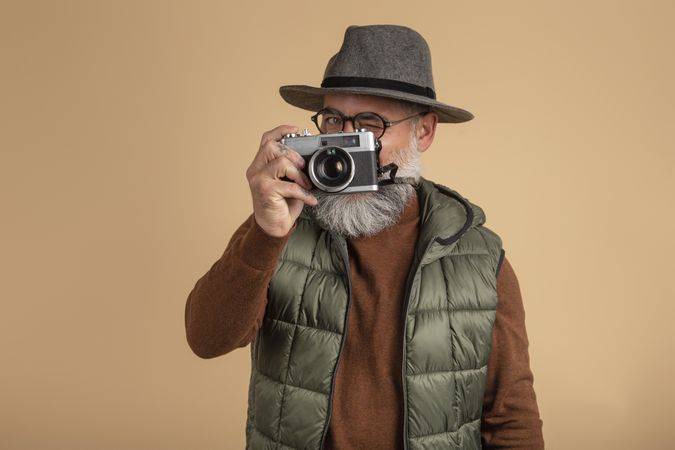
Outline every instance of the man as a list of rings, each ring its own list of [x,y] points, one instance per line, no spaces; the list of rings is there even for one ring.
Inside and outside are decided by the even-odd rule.
[[[280,141],[285,134],[299,132],[295,126],[280,126],[264,134],[259,149],[247,172],[254,212],[234,234],[224,254],[198,282],[186,300],[186,337],[195,354],[210,359],[251,343],[252,366],[246,431],[247,449],[461,449],[496,448],[540,449],[544,446],[529,360],[523,306],[516,277],[506,257],[499,236],[484,226],[484,211],[452,190],[420,178],[419,155],[431,146],[438,123],[468,121],[471,112],[436,101],[428,45],[418,33],[403,26],[348,27],[341,50],[329,61],[321,88],[306,86],[283,86],[280,93],[289,104],[317,112],[313,118],[321,133],[371,131],[380,141],[379,165],[397,164],[397,183],[383,184],[375,193],[331,194],[315,189],[303,171],[304,159]]]

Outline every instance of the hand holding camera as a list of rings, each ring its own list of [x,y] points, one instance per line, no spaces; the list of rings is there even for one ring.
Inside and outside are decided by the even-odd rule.
[[[246,175],[251,192],[255,219],[259,226],[269,235],[279,237],[285,236],[289,232],[303,208],[304,203],[311,206],[317,205],[317,199],[308,192],[312,185],[308,178],[302,171],[305,166],[305,160],[295,151],[280,142],[283,136],[300,131],[294,126],[282,125],[263,134],[260,147],[253,161],[247,170]]]
[[[364,129],[353,132],[342,132],[322,134],[313,137],[306,131],[299,135],[297,127],[281,126],[263,134],[260,148],[253,162],[246,172],[252,194],[255,220],[268,235],[280,237],[288,233],[305,204],[312,206],[317,205],[317,199],[307,191],[315,188],[327,194],[336,194],[378,191],[378,152],[381,146],[373,133]]]

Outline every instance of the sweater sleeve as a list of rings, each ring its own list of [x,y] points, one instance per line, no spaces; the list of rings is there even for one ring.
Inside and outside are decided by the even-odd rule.
[[[492,338],[492,346],[488,363],[486,387],[483,405],[483,413],[481,431],[483,447],[487,449],[517,449],[539,450],[544,449],[542,426],[533,384],[533,374],[530,368],[528,348],[529,344],[525,326],[525,314],[518,281],[513,269],[508,260],[504,257],[497,279],[497,292],[498,300]]]
[[[267,235],[255,221],[252,214],[235,232],[231,238],[224,253],[197,282],[188,296],[185,309],[185,324],[187,341],[193,352],[201,358],[212,358],[223,355],[237,348],[248,345],[262,324],[267,298],[267,288],[276,266],[277,259],[294,228],[285,236],[278,238]]]

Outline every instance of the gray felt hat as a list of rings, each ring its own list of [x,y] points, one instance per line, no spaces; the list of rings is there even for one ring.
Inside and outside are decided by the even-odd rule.
[[[342,47],[328,62],[320,88],[303,85],[289,85],[280,87],[279,91],[284,100],[290,104],[306,110],[317,111],[323,107],[323,96],[328,93],[357,94],[366,94],[403,100],[428,106],[439,115],[439,122],[464,122],[472,119],[474,115],[463,109],[445,104],[436,100],[431,64],[431,57],[428,45],[420,34],[407,27],[392,25],[371,25],[367,26],[350,26],[346,30]]]

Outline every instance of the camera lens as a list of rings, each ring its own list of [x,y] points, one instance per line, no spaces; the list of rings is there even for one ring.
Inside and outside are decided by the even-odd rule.
[[[316,151],[312,157],[309,164],[309,173],[311,181],[319,188],[327,192],[337,192],[342,190],[350,184],[354,175],[354,166],[352,156],[340,147],[326,147]]]
[[[327,178],[332,180],[337,179],[340,175],[344,173],[344,166],[343,161],[337,158],[329,158],[324,161],[322,168],[322,172]]]

